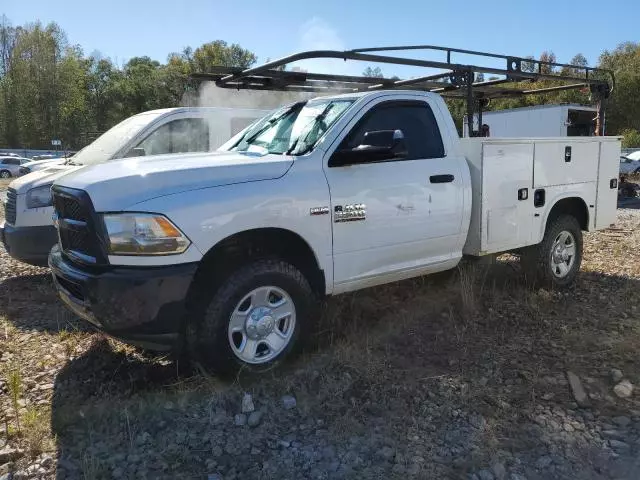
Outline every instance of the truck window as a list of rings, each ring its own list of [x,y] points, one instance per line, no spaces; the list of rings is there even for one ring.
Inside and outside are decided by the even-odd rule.
[[[146,156],[174,153],[201,152],[209,151],[209,132],[206,120],[201,118],[186,118],[172,121],[165,124],[154,131],[142,141],[135,148],[143,148]]]
[[[361,144],[365,133],[369,131],[386,130],[403,130],[408,151],[408,155],[404,160],[436,158],[444,157],[444,147],[437,123],[432,111],[428,104],[418,101],[386,102],[376,106],[363,117],[345,139],[340,148],[353,148]]]

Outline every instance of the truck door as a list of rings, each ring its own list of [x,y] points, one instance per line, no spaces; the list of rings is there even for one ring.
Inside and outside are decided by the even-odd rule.
[[[356,116],[328,151],[325,161],[324,168],[330,191],[333,226],[334,278],[336,292],[382,283],[391,279],[408,278],[428,271],[430,267],[451,259],[462,224],[463,181],[460,169],[462,158],[447,158],[438,124],[427,99],[414,100],[383,100]],[[360,145],[366,132],[381,130],[401,130],[405,138],[408,154],[405,158],[381,161],[364,157],[359,163],[338,167],[331,160],[332,152]]]

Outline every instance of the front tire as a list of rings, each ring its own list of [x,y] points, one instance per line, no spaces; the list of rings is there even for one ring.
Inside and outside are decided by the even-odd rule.
[[[566,287],[574,281],[580,269],[582,258],[583,241],[581,228],[575,217],[568,215],[560,215],[548,224],[543,240],[540,244],[524,249],[521,258],[522,265],[528,278],[547,286],[558,287]]]
[[[12,175],[11,175],[10,171],[6,170],[1,170],[0,173],[0,178],[5,179],[11,178]]]
[[[256,261],[233,272],[216,291],[210,293],[202,291],[194,313],[187,326],[187,349],[191,359],[216,372],[226,374],[234,373],[241,369],[257,372],[269,370],[299,351],[308,333],[310,323],[317,313],[317,300],[307,280],[297,268],[285,261],[264,259]],[[207,285],[202,282],[194,288],[206,289]]]

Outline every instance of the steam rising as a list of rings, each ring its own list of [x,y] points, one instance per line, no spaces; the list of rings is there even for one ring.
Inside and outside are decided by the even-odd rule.
[[[250,108],[259,109],[273,109],[286,104],[319,96],[317,93],[297,92],[261,91],[251,90],[241,90],[222,88],[217,87],[213,82],[202,83],[197,98],[190,101],[187,105],[202,107]]]
[[[324,95],[331,95],[339,92],[328,90],[322,93],[265,91],[228,89],[216,87],[213,82],[206,82],[201,85],[197,94],[186,94],[183,98],[182,104],[186,106],[240,108],[273,109],[283,105]],[[320,18],[314,17],[302,25],[299,33],[298,50],[344,50],[345,46],[337,31]],[[346,62],[342,60],[324,59],[300,61],[288,66],[288,70],[304,70],[319,73],[334,73],[353,74],[361,65],[356,62]]]

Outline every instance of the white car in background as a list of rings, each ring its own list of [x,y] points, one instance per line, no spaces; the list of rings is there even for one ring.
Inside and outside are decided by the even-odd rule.
[[[20,166],[19,173],[20,176],[24,175],[47,168],[57,165],[61,165],[65,163],[69,159],[63,158],[51,158],[51,159],[31,161],[24,163]]]
[[[640,173],[640,150],[631,153],[627,155],[620,157],[620,174]]]
[[[86,165],[94,165],[113,160],[134,157],[163,155],[180,153],[213,151],[234,135],[270,112],[266,110],[230,108],[179,107],[142,112],[119,123],[72,157],[63,162],[23,176],[10,183],[5,202],[5,223],[0,225],[0,238],[8,253],[15,259],[36,265],[46,265],[48,253],[58,239],[52,218],[54,212],[51,195],[51,185],[57,179]],[[131,158],[133,165],[139,158]]]
[[[30,161],[30,159],[22,157],[13,156],[12,154],[7,156],[0,156],[0,178],[5,179],[16,177],[20,176],[20,170],[21,166]]]

